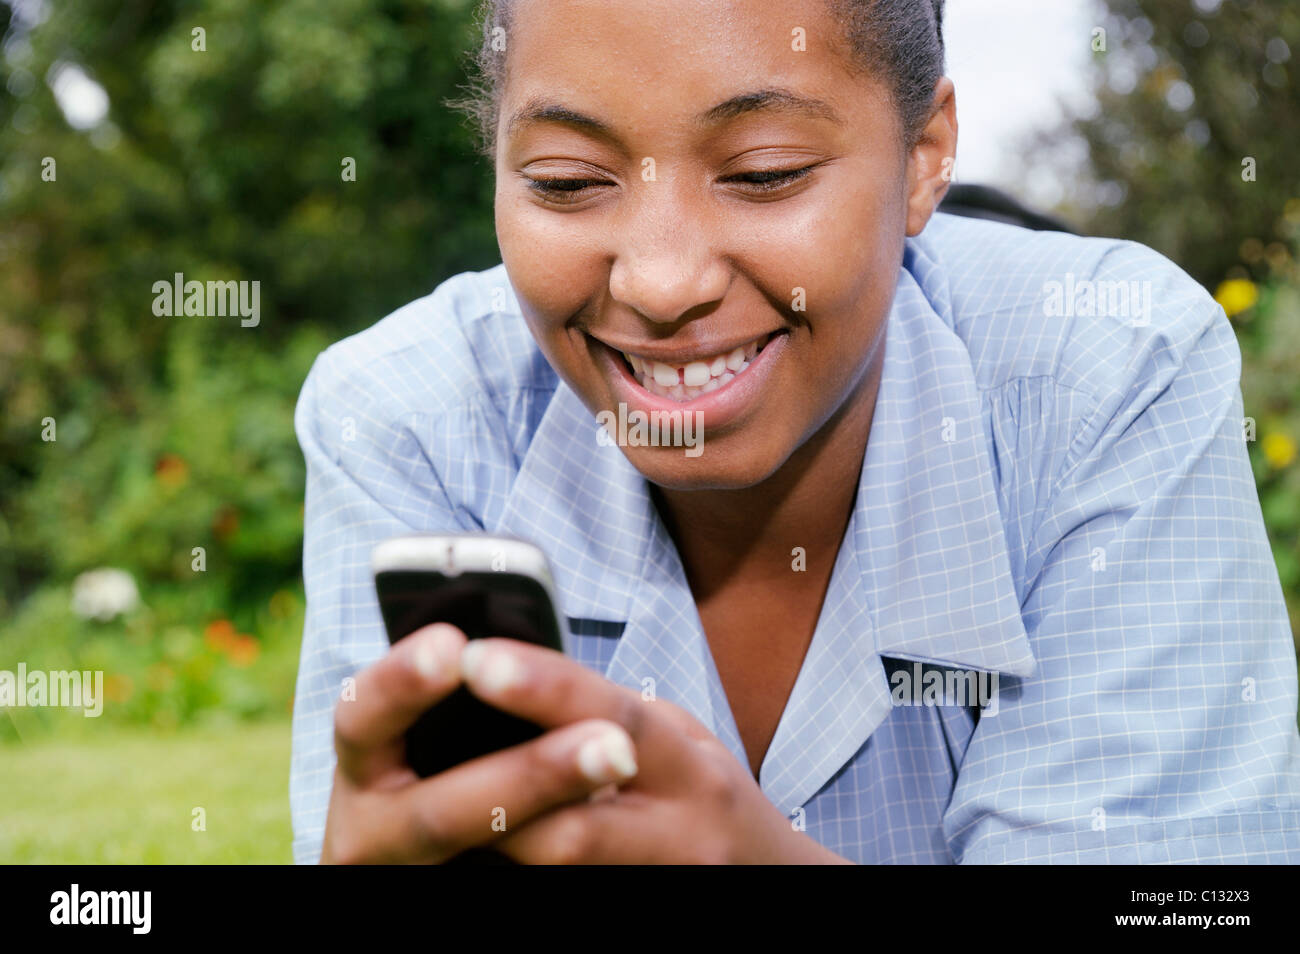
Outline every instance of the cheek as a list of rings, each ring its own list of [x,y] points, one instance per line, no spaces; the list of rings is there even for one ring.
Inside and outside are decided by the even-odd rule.
[[[765,285],[764,292],[800,326],[795,335],[803,344],[786,370],[788,402],[782,425],[771,430],[771,437],[783,453],[810,437],[856,394],[880,344],[897,283],[903,250],[903,207],[889,194],[846,183],[829,203],[821,203],[792,225],[787,244],[769,253],[766,275],[780,277]],[[792,305],[791,289],[804,289],[803,312]]]
[[[845,174],[813,202],[772,217],[755,229],[739,229],[753,236],[740,266],[762,283],[762,290],[773,306],[807,327],[814,356],[827,392],[834,394],[834,385],[853,374],[870,349],[889,310],[902,259],[904,207],[891,190],[864,187]]]
[[[823,291],[826,300],[809,305],[812,353],[820,385],[814,394],[818,406],[813,415],[820,421],[822,414],[832,412],[860,383],[887,321],[897,283],[903,248],[901,233],[890,230],[884,232],[863,228],[852,236],[843,236],[841,246],[854,249],[852,259],[827,277]]]
[[[503,261],[531,331],[549,360],[562,367],[571,364],[575,357],[570,352],[577,344],[577,336],[565,331],[566,324],[578,311],[597,308],[606,274],[599,251],[592,246],[590,231],[577,226],[579,217],[558,215],[498,189],[495,216],[498,243]]]
[[[728,247],[737,251],[738,264],[763,280],[764,290],[776,306],[794,310],[795,289],[803,288],[809,315],[837,313],[861,298],[864,289],[877,285],[885,277],[892,278],[901,256],[906,210],[898,183],[897,170],[878,155],[845,158],[826,171],[817,187],[789,201],[737,209],[723,225]]]

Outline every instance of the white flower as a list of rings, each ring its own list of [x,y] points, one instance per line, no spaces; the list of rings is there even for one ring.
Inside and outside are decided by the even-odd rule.
[[[102,568],[83,573],[76,578],[73,584],[72,608],[74,613],[82,617],[106,621],[135,608],[139,602],[139,594],[133,577],[122,569]]]

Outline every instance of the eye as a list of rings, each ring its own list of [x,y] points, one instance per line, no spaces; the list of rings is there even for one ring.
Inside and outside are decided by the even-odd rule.
[[[723,181],[739,182],[751,187],[748,191],[763,193],[775,192],[807,176],[816,165],[810,165],[802,168],[782,170],[762,170],[734,175]]]
[[[568,204],[584,197],[584,193],[590,188],[607,183],[602,180],[586,178],[540,178],[525,176],[526,184],[546,200],[558,204]]]
[[[527,186],[552,204],[572,204],[582,199],[589,190],[608,183],[603,180],[587,178],[539,177],[524,176]],[[815,164],[800,168],[771,170],[761,170],[733,175],[722,181],[741,183],[747,187],[745,191],[758,194],[774,193],[807,176],[815,168]]]

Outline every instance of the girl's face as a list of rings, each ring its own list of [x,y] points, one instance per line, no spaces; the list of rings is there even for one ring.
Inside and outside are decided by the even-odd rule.
[[[625,446],[628,458],[648,480],[671,489],[742,488],[762,482],[832,419],[875,400],[869,385],[900,267],[904,236],[921,231],[944,189],[942,159],[953,150],[942,131],[907,153],[884,83],[850,71],[840,29],[817,0],[563,0],[515,0],[498,132],[495,211],[501,255],[529,326],[546,358],[593,413],[678,410],[703,422],[703,453],[692,457],[679,446]],[[955,126],[950,100],[939,121]]]

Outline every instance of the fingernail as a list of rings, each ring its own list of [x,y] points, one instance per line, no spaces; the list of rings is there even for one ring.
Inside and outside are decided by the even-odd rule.
[[[605,783],[623,781],[636,775],[637,767],[630,740],[626,734],[620,730],[611,728],[584,742],[578,750],[577,762],[579,769],[588,780],[595,783]]]
[[[439,627],[432,632],[424,636],[417,647],[414,656],[414,664],[417,671],[426,678],[435,679],[449,675],[458,666],[459,652],[459,641],[454,632],[447,628]]]
[[[460,658],[461,669],[465,679],[476,687],[489,693],[501,692],[522,682],[523,669],[511,653],[471,640],[462,651]]]
[[[440,661],[440,669],[449,674],[455,673],[459,678],[460,654],[464,642],[464,637],[458,630],[451,626],[439,626],[437,633],[433,641]]]
[[[421,641],[415,650],[414,659],[414,664],[418,673],[427,679],[433,679],[437,677],[441,669],[441,661],[433,639],[427,638]]]

